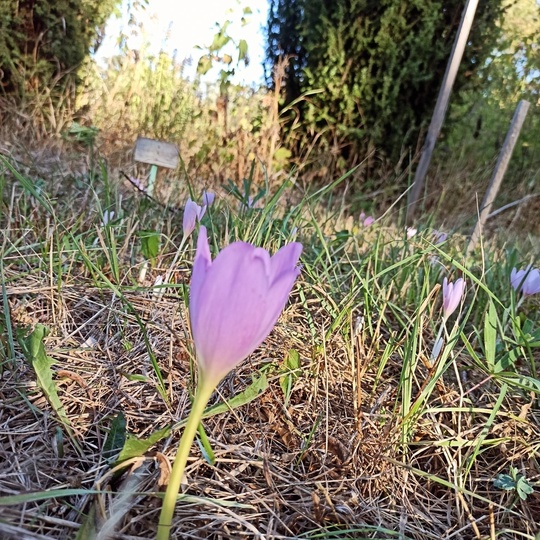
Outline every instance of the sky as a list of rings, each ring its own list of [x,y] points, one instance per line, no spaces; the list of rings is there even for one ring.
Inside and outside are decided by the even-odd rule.
[[[196,49],[197,45],[202,46],[211,44],[218,29],[216,23],[222,24],[229,19],[232,23],[228,28],[228,34],[235,40],[246,39],[250,64],[246,67],[242,64],[236,68],[235,83],[256,84],[263,82],[263,72],[262,63],[264,56],[265,37],[263,28],[266,24],[269,0],[148,0],[146,9],[134,11],[136,22],[142,24],[142,30],[128,38],[128,47],[135,49],[139,49],[145,35],[153,52],[157,53],[161,48],[172,55],[176,50],[176,60],[192,59],[191,65],[186,67],[185,75],[194,78],[198,60],[204,51]],[[116,44],[120,30],[129,35],[131,31],[128,25],[128,0],[123,0],[121,17],[112,16],[107,23],[104,40],[95,56],[98,61],[118,53]],[[253,10],[251,15],[246,16],[247,24],[242,25],[241,20],[245,6]],[[239,52],[231,45],[223,51],[229,54],[236,60]],[[209,77],[215,77],[215,73],[209,73]]]

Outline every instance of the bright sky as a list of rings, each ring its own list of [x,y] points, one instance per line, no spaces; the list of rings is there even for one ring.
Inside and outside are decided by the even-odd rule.
[[[202,46],[211,44],[218,29],[216,23],[222,24],[229,19],[232,23],[226,31],[234,40],[245,39],[248,44],[249,66],[240,65],[236,70],[234,82],[250,84],[263,82],[263,72],[262,63],[264,56],[265,37],[263,29],[266,24],[269,0],[148,0],[148,5],[144,11],[140,10],[134,14],[138,23],[142,23],[144,34],[151,44],[153,50],[157,52],[162,48],[172,54],[176,50],[176,58],[180,60],[192,58],[192,65],[186,69],[186,74],[191,77],[195,74],[196,66],[199,58],[205,52],[195,48],[196,45]],[[105,40],[98,51],[97,58],[104,58],[116,53],[116,41],[122,27],[125,34],[129,34],[127,23],[127,0],[123,0],[122,19],[112,17],[107,24]],[[132,36],[128,42],[129,47],[136,49],[141,45],[141,36]],[[232,56],[235,62],[238,56],[238,50],[231,45],[223,50]],[[245,16],[248,22],[242,27],[241,20],[245,6],[253,10],[251,15]]]

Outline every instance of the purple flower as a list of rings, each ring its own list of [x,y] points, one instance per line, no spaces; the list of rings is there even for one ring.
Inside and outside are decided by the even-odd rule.
[[[441,243],[446,241],[448,237],[447,233],[436,230],[433,230],[432,233],[434,239],[434,243],[437,244]]]
[[[284,307],[300,269],[297,265],[302,249],[301,243],[289,243],[271,257],[267,251],[244,242],[234,242],[222,250],[212,262],[205,227],[201,225],[191,279],[190,302],[190,320],[200,373],[206,383],[211,382],[215,385],[261,344],[273,328]]]
[[[363,227],[367,227],[371,226],[374,223],[375,219],[371,216],[366,216],[364,212],[363,211],[360,215],[360,221]]]
[[[457,279],[455,283],[449,282],[445,276],[443,283],[443,316],[446,320],[454,312],[460,303],[465,289],[465,282],[463,278]]]
[[[510,278],[512,286],[517,292],[522,292],[524,296],[528,296],[534,294],[540,293],[540,270],[529,265],[525,269],[519,270],[515,268],[512,269]]]
[[[106,226],[110,224],[113,220],[115,215],[115,211],[105,210],[103,213],[101,225]]]
[[[184,237],[188,237],[193,231],[196,224],[196,220],[200,222],[206,210],[206,206],[201,207],[189,198],[184,209],[183,222],[183,233]]]
[[[202,200],[204,207],[208,207],[212,205],[215,199],[215,193],[204,190],[202,196]]]

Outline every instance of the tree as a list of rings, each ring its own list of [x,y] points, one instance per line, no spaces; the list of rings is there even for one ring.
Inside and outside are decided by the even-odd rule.
[[[105,23],[120,0],[3,0],[0,4],[0,92],[18,102],[24,101],[26,95],[49,89],[54,83],[65,76],[65,84],[76,79],[76,69],[86,57],[99,46]]]
[[[296,108],[301,117],[300,128],[308,137],[318,135],[322,147],[338,146],[341,156],[361,155],[369,145],[374,145],[386,155],[396,159],[404,148],[416,144],[423,126],[429,121],[444,74],[464,5],[463,0],[334,0],[271,0],[268,27],[267,62],[274,67],[282,56],[293,56],[288,68],[288,80],[284,89],[284,106],[315,88],[323,91],[297,103]],[[473,75],[494,48],[500,29],[497,23],[503,12],[500,0],[484,0],[479,5],[469,42],[454,91],[473,83]]]

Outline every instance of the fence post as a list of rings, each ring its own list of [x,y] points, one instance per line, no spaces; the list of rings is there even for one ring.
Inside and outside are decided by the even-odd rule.
[[[518,104],[500,153],[491,179],[480,208],[480,215],[473,231],[467,247],[466,256],[474,249],[482,233],[484,226],[496,197],[511,157],[520,132],[529,108],[530,104],[527,100],[521,100]]]
[[[420,161],[417,167],[407,209],[406,222],[411,225],[429,165],[435,144],[440,132],[448,106],[449,99],[468,38],[479,0],[467,0],[448,63],[426,138],[423,147]]]

